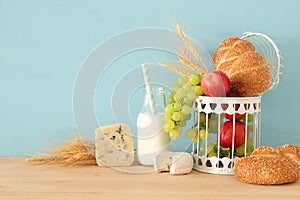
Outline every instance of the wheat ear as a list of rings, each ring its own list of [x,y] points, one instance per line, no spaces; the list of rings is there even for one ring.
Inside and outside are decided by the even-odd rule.
[[[183,70],[175,66],[168,64],[160,63],[158,64],[166,68],[167,69],[179,74],[183,75],[184,76],[190,76],[191,74],[190,72]]]
[[[189,54],[186,50],[187,49],[181,48],[180,47],[180,51],[182,55],[183,56],[178,56],[179,61],[183,64],[188,66],[191,69],[196,72],[201,73],[199,74],[204,73],[204,72],[201,67]]]
[[[202,57],[198,51],[186,35],[185,32],[184,32],[182,27],[178,24],[176,26],[177,31],[185,44],[186,44],[187,47],[192,54],[193,55],[198,59],[203,66],[203,67],[199,66],[201,67],[199,68],[204,68],[200,71],[208,72],[207,66],[205,64]]]

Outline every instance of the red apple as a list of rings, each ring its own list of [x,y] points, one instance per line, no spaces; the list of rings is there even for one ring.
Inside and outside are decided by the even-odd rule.
[[[216,71],[207,72],[209,73],[203,75],[201,79],[201,86],[203,90],[203,91],[207,96],[218,97],[224,97],[229,93],[230,87],[230,81],[227,75],[221,71],[215,70]]]
[[[239,121],[235,121],[235,126],[233,126],[234,121],[226,121],[222,126],[220,132],[220,146],[224,148],[232,148],[233,129],[235,127],[234,135],[235,133],[234,140],[234,148],[236,148],[244,144],[246,135],[246,130],[245,123]],[[250,133],[248,126],[247,129],[247,137],[249,137]]]
[[[244,118],[246,114],[245,113],[243,114],[235,113],[235,120],[239,120]],[[224,113],[223,116],[228,119],[231,120],[233,120],[234,116],[234,114],[230,114]],[[240,97],[239,95],[231,93],[230,95],[229,93],[229,97]],[[235,104],[235,111],[237,111],[239,109],[240,105],[241,104]],[[226,105],[222,105],[222,107],[225,111],[227,109],[228,105],[229,104],[224,104]]]

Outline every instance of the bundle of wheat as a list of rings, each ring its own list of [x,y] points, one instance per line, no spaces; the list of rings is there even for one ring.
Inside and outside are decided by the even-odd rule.
[[[85,141],[78,138],[74,139],[73,143],[68,143],[63,145],[63,146],[51,149],[46,153],[49,153],[45,156],[41,156],[29,158],[26,159],[26,162],[34,164],[40,164],[61,165],[65,166],[68,165],[96,165],[96,160],[94,154],[95,144],[89,141]]]

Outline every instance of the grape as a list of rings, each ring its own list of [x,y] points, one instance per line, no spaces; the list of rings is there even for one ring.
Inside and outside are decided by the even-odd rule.
[[[213,156],[217,157],[217,144],[210,143],[213,145],[210,147],[210,149],[207,154],[208,157],[213,157]]]
[[[180,111],[181,110],[181,106],[179,102],[175,102],[173,105],[174,109],[174,111]]]
[[[168,133],[169,133],[173,130],[175,126],[175,122],[174,121],[169,119],[170,120],[167,120],[164,126],[163,130]]]
[[[177,91],[178,88],[180,88],[180,85],[176,83],[172,85],[171,86],[171,91],[173,92]]]
[[[218,115],[214,113],[213,112],[210,116],[208,130],[210,133],[215,133],[215,135],[218,131],[218,126],[219,122]],[[222,121],[224,120],[220,120],[220,122]]]
[[[220,155],[219,153],[220,157],[230,157],[231,149],[230,148],[226,148],[220,147]],[[217,151],[217,148],[216,149]]]
[[[189,91],[186,96],[187,99],[194,101],[194,100],[196,97],[195,92],[193,91]]]
[[[183,104],[187,104],[185,105],[191,106],[193,102],[193,100],[189,100],[186,96],[185,98],[183,98],[181,102]]]
[[[200,128],[205,128],[206,124],[206,114],[202,112],[200,114],[200,121],[199,125],[200,123]]]
[[[249,128],[249,132],[253,132],[253,125],[249,125],[248,128]],[[248,132],[248,134],[249,134],[249,133]]]
[[[187,116],[186,114],[186,120],[190,120],[191,118],[191,114],[190,112]]]
[[[163,122],[163,130],[168,133],[172,140],[178,138],[182,131],[182,127],[185,127],[187,123],[191,118],[192,107],[195,100],[196,96],[203,95],[202,89],[200,85],[201,77],[199,74],[193,74],[188,77],[184,76],[180,76],[177,81],[177,83],[171,85],[171,93],[168,97],[168,101],[169,105],[165,109],[165,116]],[[194,138],[190,138],[195,144],[198,139],[198,134],[196,130],[196,135]]]
[[[183,98],[187,95],[187,91],[182,88],[180,88],[176,91],[176,95],[181,99]]]
[[[201,79],[200,76],[201,75],[192,74],[189,79],[190,84],[194,86],[198,85],[199,84]]]
[[[186,125],[186,120],[181,120],[180,125],[183,127],[187,126]]]
[[[178,130],[174,129],[169,133],[169,136],[172,141],[173,140],[174,140],[178,139],[179,135],[179,134]]]
[[[205,153],[205,144],[204,144],[200,146],[199,151],[201,155],[204,155]]]
[[[182,128],[179,126],[175,126],[175,127],[169,134],[170,139],[174,140],[178,139],[178,138],[182,131]]]
[[[168,114],[173,114],[174,112],[174,106],[172,105],[168,105],[165,109],[165,113]]]
[[[250,145],[247,145],[246,154],[246,156],[250,156],[252,153],[254,149],[254,147],[251,143]]]
[[[250,114],[248,116],[248,122],[253,122],[253,116],[254,115]]]
[[[181,115],[180,112],[174,112],[172,115],[172,119],[175,121],[179,121],[181,119]]]
[[[190,83],[185,83],[182,87],[183,89],[187,91],[191,91],[192,89],[192,87]]]
[[[192,129],[187,130],[186,135],[187,138],[191,139],[191,140],[195,138],[197,134],[197,130],[193,129],[195,128],[190,128]]]
[[[184,120],[188,120],[192,117],[191,116],[190,114],[187,115],[182,112],[181,111],[181,116],[182,118],[180,119]]]
[[[182,132],[182,127],[178,125],[178,126],[175,127],[175,129],[177,129],[180,135]]]
[[[180,76],[178,79],[178,84],[181,85],[185,85],[183,84],[187,83],[188,79],[184,76]]]
[[[163,122],[167,122],[167,121],[172,119],[172,114],[168,114],[170,113],[166,114],[165,114],[163,118]]]
[[[194,91],[195,95],[198,96],[202,96],[204,93],[201,86],[195,86]]]
[[[186,119],[186,115],[181,112],[181,114],[180,112],[181,116],[180,119],[183,121],[187,120]]]
[[[250,136],[247,140],[247,147],[246,152],[247,156],[251,154],[254,149],[253,142],[252,138]]]
[[[207,156],[210,157],[217,157],[217,152],[213,151],[210,151]]]
[[[190,107],[187,105],[183,105],[182,108],[182,113],[186,115],[189,115],[191,112],[191,107]]]
[[[174,93],[171,93],[168,98],[168,103],[171,104],[175,102],[174,99]]]
[[[253,122],[254,118],[254,114],[248,114],[248,116],[247,114],[248,118],[247,122],[250,124]],[[245,117],[243,118],[242,118],[241,122],[242,120],[245,124],[246,122],[246,117]],[[248,108],[249,110],[249,106],[248,104]],[[246,115],[245,113],[244,115]],[[246,105],[245,106],[246,108]]]
[[[211,119],[209,122],[208,131],[211,133],[216,134],[218,131],[218,119]]]
[[[175,102],[180,102],[182,98],[183,97],[179,96],[176,92],[173,96],[174,103]]]
[[[192,106],[194,102],[195,101],[187,98],[184,98],[184,103],[190,107],[192,107]]]
[[[205,129],[201,129],[199,133],[200,139],[201,140],[206,140],[206,130]],[[207,131],[207,140],[211,139],[210,138],[210,135]]]
[[[248,156],[253,152],[254,148],[252,142],[252,138],[248,138],[247,140],[246,155],[247,156]],[[236,148],[235,149],[235,155],[240,157],[244,156],[245,147],[245,143],[240,146]]]
[[[170,129],[165,125],[164,124],[163,130],[165,133],[169,133],[170,131]]]
[[[248,137],[247,142],[247,144],[253,144],[253,141],[251,137]]]
[[[199,142],[198,133],[197,134],[192,140],[193,143],[196,144]]]
[[[213,143],[209,143],[207,146],[207,153],[210,153],[211,151],[216,152],[215,146],[217,145]],[[205,149],[206,145],[204,144],[202,145],[201,145],[199,150],[202,155],[206,154],[205,153]]]
[[[235,155],[239,157],[240,157],[244,156],[245,146],[244,144],[236,148],[235,149]]]
[[[192,128],[190,128],[185,134],[187,138],[191,139],[193,142],[193,143],[197,144],[199,139],[198,138],[198,133],[196,129]]]

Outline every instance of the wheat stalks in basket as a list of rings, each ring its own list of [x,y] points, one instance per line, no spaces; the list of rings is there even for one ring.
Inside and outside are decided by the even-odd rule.
[[[204,72],[201,67],[189,54],[186,49],[182,48],[180,48],[180,50],[182,54],[181,56],[178,56],[179,61],[183,64],[187,66],[187,68],[189,68],[196,72],[200,73],[204,73]]]
[[[199,62],[200,62],[202,66],[199,66],[201,72],[208,72],[208,69],[204,62],[202,57],[199,52],[192,43],[185,33],[182,27],[178,24],[177,23],[176,28],[178,33],[187,47],[188,49],[192,54],[192,55],[196,57]],[[197,71],[198,73],[198,70]]]
[[[184,76],[190,76],[191,74],[191,73],[182,69],[181,69],[178,67],[168,64],[162,63],[160,63],[158,64],[166,68],[167,69],[168,69],[176,73],[180,74]]]
[[[77,138],[75,139],[74,139],[73,143],[69,143],[57,148],[49,150],[49,155],[37,157],[30,158],[26,159],[26,162],[36,164],[41,164],[62,165],[64,166],[69,165],[94,165],[96,164],[96,160],[94,154],[94,152],[95,144],[89,141],[84,141],[78,138]]]
[[[199,52],[198,51],[187,36],[180,25],[177,24],[176,27],[177,31],[184,43],[187,48],[188,49],[182,48],[184,47],[179,48],[182,55],[179,55],[178,58],[181,64],[182,64],[186,67],[180,67],[168,64],[163,63],[159,63],[159,64],[167,69],[176,73],[178,73],[185,76],[189,76],[192,74],[187,70],[193,71],[200,74],[207,73],[208,71],[207,67],[204,62]],[[193,59],[196,58],[197,60]]]

